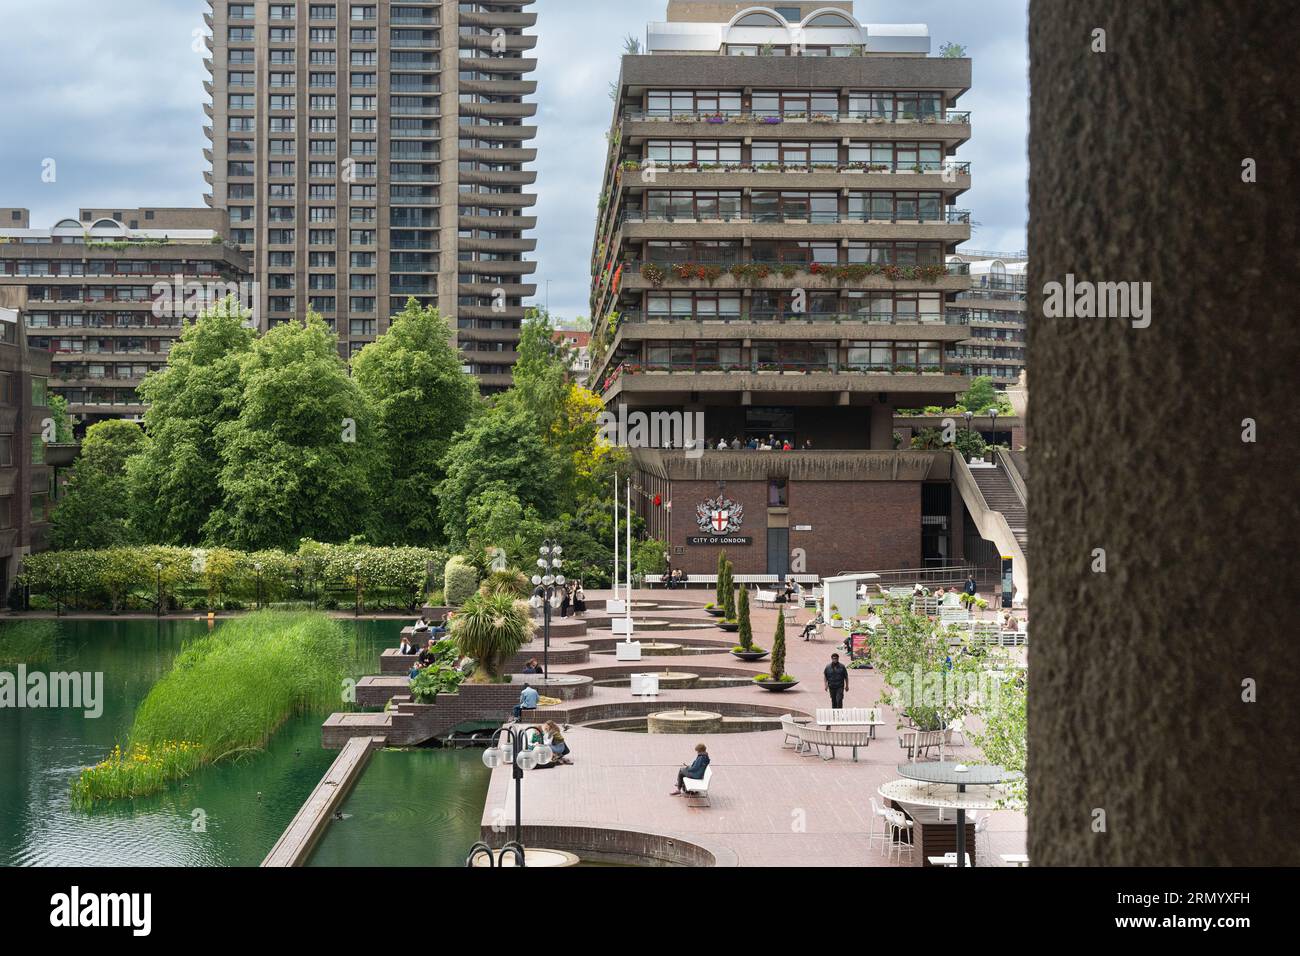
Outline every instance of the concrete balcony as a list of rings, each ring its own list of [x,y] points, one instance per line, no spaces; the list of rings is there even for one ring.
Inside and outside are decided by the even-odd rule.
[[[610,352],[614,353],[622,342],[715,340],[728,341],[921,341],[960,343],[970,339],[969,326],[939,322],[903,322],[875,321],[860,315],[825,316],[751,317],[712,321],[687,318],[648,319],[641,313],[624,314]]]
[[[784,290],[800,288],[812,291],[858,290],[873,291],[923,290],[950,293],[968,287],[970,280],[957,276],[944,276],[933,282],[917,279],[901,279],[895,282],[882,275],[873,275],[851,281],[840,281],[825,275],[814,275],[803,268],[788,277],[775,270],[765,279],[744,277],[736,278],[724,264],[722,275],[712,282],[704,279],[681,280],[669,265],[663,265],[667,277],[661,282],[655,283],[643,277],[637,263],[632,263],[624,272],[621,282],[621,292],[642,292],[654,289],[712,291]]]
[[[972,179],[968,163],[952,163],[952,172],[945,177],[943,167],[925,168],[919,173],[912,167],[901,168],[857,167],[851,165],[790,167],[780,170],[744,165],[693,168],[682,166],[658,166],[654,168],[652,182],[643,181],[641,167],[620,167],[615,176],[619,192],[636,194],[649,189],[729,189],[910,190],[940,191],[955,196],[971,189]]]
[[[463,238],[458,241],[459,249],[463,251],[478,251],[503,253],[507,252],[526,253],[535,251],[538,240],[524,238],[506,239]]]
[[[537,60],[533,58],[489,56],[483,57],[460,57],[458,61],[458,69],[462,72],[478,72],[505,75],[524,75],[537,71]]]
[[[536,25],[538,14],[529,12],[486,12],[464,11],[459,14],[460,24],[479,26],[490,28],[496,27],[526,29]]]
[[[537,150],[533,148],[520,148],[509,147],[505,148],[483,149],[464,148],[460,151],[459,156],[460,161],[474,161],[498,163],[522,164],[532,162],[537,158]]]
[[[883,394],[890,402],[904,407],[938,405],[952,402],[956,395],[969,390],[971,379],[963,374],[907,374],[812,371],[808,372],[703,371],[629,372],[625,366],[602,396],[606,404],[622,400],[632,404],[684,404],[704,400],[703,396],[720,397],[729,395],[736,404],[753,405],[826,404],[832,402],[845,405],[874,401]]]
[[[476,229],[522,231],[534,229],[538,219],[534,216],[459,216],[457,226],[461,229]]]
[[[498,284],[466,281],[457,283],[457,294],[464,296],[478,296],[492,299],[500,289],[508,297],[528,298],[536,294],[537,286],[531,283]],[[485,314],[492,317],[501,317],[488,308]],[[463,314],[467,311],[463,308],[459,311]]]
[[[853,220],[844,218],[833,221],[787,220],[780,222],[757,221],[745,216],[726,220],[701,220],[625,219],[613,237],[610,248],[618,248],[620,243],[629,241],[663,239],[727,240],[742,239],[760,239],[806,241],[850,239],[855,240],[937,241],[958,243],[968,241],[971,234],[970,222]]]
[[[654,449],[635,449],[631,455],[642,470],[665,480],[746,481],[767,481],[775,477],[798,481],[921,481],[946,479],[951,471],[948,452],[903,450],[893,451],[870,451],[866,450],[767,452],[739,450],[695,453]]]
[[[624,144],[635,146],[647,139],[754,139],[926,141],[943,143],[950,152],[973,138],[970,113],[951,113],[952,119],[930,121],[910,120],[875,120],[843,114],[811,119],[740,114],[721,118],[690,114],[652,115],[642,111],[628,111],[618,120]]]
[[[538,107],[536,103],[485,103],[463,102],[458,104],[458,108],[461,115],[494,118],[524,118],[536,115]]]
[[[495,185],[533,185],[537,179],[537,173],[533,171],[491,171],[461,170],[458,177],[462,183],[475,183]],[[968,281],[965,286],[970,286]]]
[[[493,95],[515,95],[526,96],[534,94],[538,87],[538,82],[533,80],[516,80],[494,79],[492,80],[461,80],[459,89],[463,93],[479,93]]]
[[[537,46],[538,39],[537,35],[527,34],[515,35],[511,34],[497,35],[462,35],[458,39],[460,49],[478,49],[497,53],[503,48],[510,52],[530,50]],[[502,24],[489,24],[489,26],[505,26]]]

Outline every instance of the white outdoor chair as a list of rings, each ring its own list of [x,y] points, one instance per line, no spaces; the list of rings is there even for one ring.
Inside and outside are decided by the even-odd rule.
[[[936,857],[928,857],[928,861],[934,867],[957,868],[957,854],[954,852]],[[970,854],[963,854],[965,859],[965,866],[969,868],[971,864]]]
[[[874,796],[870,800],[872,808],[872,818],[868,841],[869,853],[874,843],[878,840],[887,854],[890,843],[891,825],[889,819],[889,810],[881,806]]]
[[[964,722],[960,717],[953,720],[948,729],[948,742],[950,746],[956,746],[953,742],[953,736],[961,736],[961,746],[966,746],[966,740],[964,732]]]
[[[712,766],[706,768],[702,779],[683,778],[683,784],[688,801],[703,801],[703,805],[710,805],[709,792],[712,774]]]
[[[899,810],[888,810],[888,819],[891,829],[891,838],[889,858],[893,858],[895,852],[901,862],[902,853],[906,852],[910,861],[914,848],[912,840],[914,823]]]
[[[989,825],[991,817],[987,812],[976,817],[974,823],[976,858],[985,860],[989,858],[987,845],[989,838]]]

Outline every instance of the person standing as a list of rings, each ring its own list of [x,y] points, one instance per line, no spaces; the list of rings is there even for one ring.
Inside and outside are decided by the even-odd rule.
[[[967,577],[964,589],[965,593],[973,599],[977,596],[977,584],[973,574]]]
[[[838,654],[832,654],[831,663],[824,669],[824,682],[825,688],[830,694],[832,708],[837,710],[843,708],[844,693],[848,690],[849,674],[848,669],[842,665]]]

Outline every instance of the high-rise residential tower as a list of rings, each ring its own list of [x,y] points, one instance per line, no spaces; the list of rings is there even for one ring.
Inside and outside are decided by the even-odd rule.
[[[972,132],[971,117],[957,102],[971,86],[971,63],[960,49],[933,50],[926,26],[859,23],[850,2],[803,2],[772,5],[670,0],[666,21],[649,24],[644,49],[622,59],[593,253],[591,383],[620,422],[639,412],[651,420],[640,447],[629,430],[650,533],[670,544],[675,566],[707,575],[724,547],[740,574],[820,574],[958,564],[963,555],[963,506],[950,453],[899,448],[894,409],[950,405],[971,383],[957,346],[972,336],[955,300],[971,280],[948,272],[947,259],[971,234],[970,214],[956,205],[971,183],[971,167],[955,157]],[[699,433],[668,441],[653,425],[675,416]]]
[[[410,297],[439,308],[452,323],[469,372],[490,392],[509,386],[526,299],[536,291],[527,279],[536,266],[522,257],[536,246],[524,233],[534,227],[531,171],[534,105],[524,101],[537,85],[526,77],[534,71],[531,0],[501,0],[492,3],[371,0],[367,2],[286,2],[209,0],[212,35],[209,204],[229,211],[229,237],[250,253],[261,289],[263,322],[271,325],[316,311],[336,328],[345,358],[376,338]]]
[[[1016,385],[1027,368],[1027,279],[1028,261],[1024,253],[1014,254],[962,251],[949,260],[951,272],[970,271],[970,286],[957,300],[957,306],[965,311],[965,317],[971,327],[972,341],[961,347],[960,354],[968,362],[971,375],[992,377],[997,388],[1005,390]]]

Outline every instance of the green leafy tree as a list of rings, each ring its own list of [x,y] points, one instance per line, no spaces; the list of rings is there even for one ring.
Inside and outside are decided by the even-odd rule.
[[[81,452],[52,518],[51,545],[59,550],[115,548],[136,542],[138,538],[131,521],[130,484],[127,472],[127,461],[145,446],[147,438],[136,423],[119,420],[99,422],[89,428],[82,444]]]
[[[188,325],[169,353],[166,368],[149,375],[138,389],[149,408],[145,416],[147,442],[129,462],[132,521],[143,539],[161,543],[195,545],[202,543],[204,525],[223,502],[219,479],[222,466],[217,437],[219,427],[238,418],[242,396],[240,364],[252,347],[255,333],[245,324],[249,316],[234,299],[226,299]]]
[[[216,426],[221,466],[219,476],[220,504],[204,526],[205,538],[250,550],[275,547],[293,551],[302,538],[342,542],[365,527],[369,502],[375,500],[376,480],[383,480],[373,458],[373,433],[362,394],[337,353],[337,338],[317,315],[310,312],[305,323],[290,322],[275,327],[255,342],[239,367],[242,398],[238,417]]]
[[[979,433],[962,429],[958,429],[952,446],[967,459],[982,457],[987,449],[987,444]],[[916,450],[938,450],[949,447],[943,440],[943,431],[939,429],[926,429],[912,439],[911,447]]]
[[[473,380],[466,376],[448,324],[435,308],[422,308],[413,297],[394,319],[388,332],[357,355],[352,364],[356,384],[373,412],[375,443],[383,474],[386,507],[375,511],[375,543],[429,544],[445,540],[435,488],[445,475],[444,461],[453,437],[466,426],[481,404]]]
[[[469,521],[466,505],[485,489],[491,488],[512,496],[526,515],[530,511],[543,520],[555,517],[566,491],[560,483],[560,469],[555,456],[542,439],[535,417],[517,401],[500,401],[486,414],[475,419],[460,433],[447,454],[447,477],[439,484],[440,515],[453,547],[461,550],[468,545]]]
[[[69,444],[75,442],[73,422],[68,411],[68,402],[63,396],[56,393],[51,393],[48,398],[49,418],[54,422],[54,443],[61,444]]]
[[[970,390],[959,400],[958,409],[962,411],[970,411],[979,416],[991,409],[997,408],[1001,414],[1010,414],[1012,410],[1008,398],[995,388],[994,381],[991,377],[983,376],[973,379]]]

